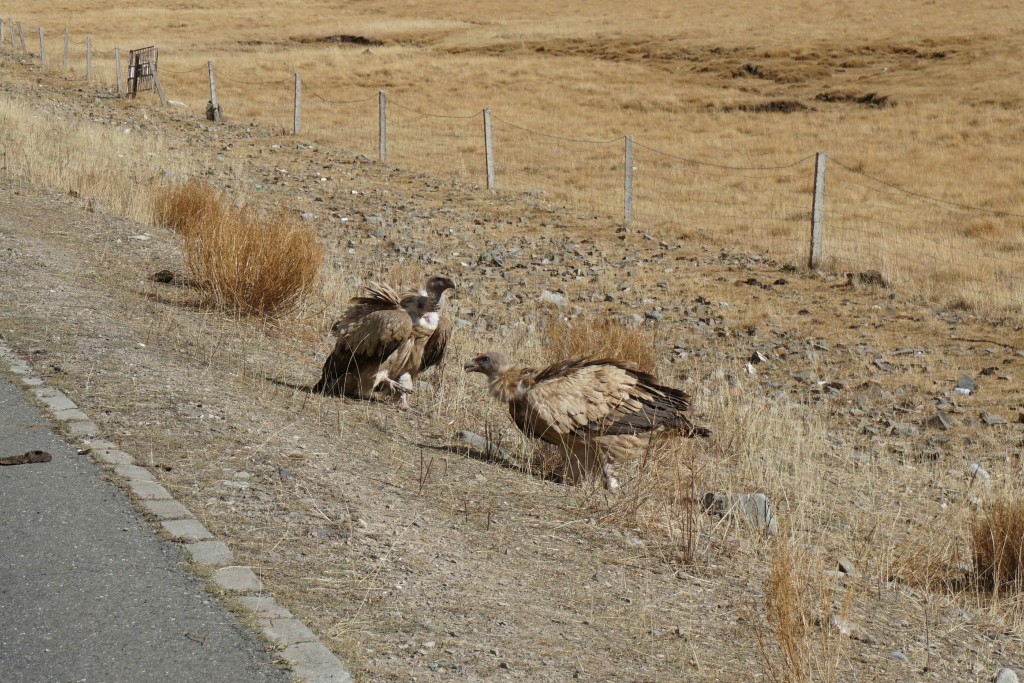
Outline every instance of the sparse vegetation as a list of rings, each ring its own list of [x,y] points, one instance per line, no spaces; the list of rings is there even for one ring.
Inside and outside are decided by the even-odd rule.
[[[657,367],[657,350],[655,344],[655,327],[639,325],[630,327],[615,318],[584,316],[567,319],[557,316],[551,316],[545,322],[543,329],[545,340],[541,345],[545,353],[545,361],[552,363],[572,358],[615,358],[633,363],[637,369],[654,374]]]
[[[236,207],[228,203],[226,198],[209,186],[195,180],[163,190],[157,195],[155,212],[161,224],[181,234],[186,265],[196,280],[202,284],[213,302],[219,306],[249,314],[272,316],[290,309],[312,290],[319,274],[323,258],[323,249],[314,230],[283,211],[266,216],[249,207]]]
[[[803,14],[766,33],[784,9],[752,4],[711,6],[696,33],[664,30],[684,10],[640,5],[628,19],[602,0],[581,8],[578,21],[553,22],[548,6],[380,5],[381,15],[345,16],[346,28],[384,43],[367,46],[281,39],[313,32],[309,4],[288,1],[239,23],[242,6],[206,8],[202,35],[190,26],[152,34],[163,5],[114,22],[109,7],[86,3],[68,28],[92,34],[100,50],[149,36],[164,46],[165,88],[189,109],[151,110],[148,96],[130,103],[91,97],[81,73],[14,65],[5,76],[30,104],[5,100],[0,145],[8,178],[73,193],[108,211],[170,228],[137,242],[119,225],[75,214],[89,238],[66,257],[69,229],[44,220],[4,228],[0,238],[30,258],[0,258],[3,333],[15,346],[61,356],[60,371],[38,370],[69,390],[125,449],[140,456],[300,616],[367,679],[384,678],[400,667],[427,681],[494,674],[499,651],[522,677],[717,681],[723,672],[753,679],[760,665],[772,681],[899,680],[909,671],[892,650],[948,680],[981,679],[996,664],[1024,661],[1020,644],[1021,516],[1012,497],[979,513],[963,468],[977,460],[991,472],[989,496],[1019,484],[1018,425],[978,426],[978,410],[1019,410],[1020,288],[1020,201],[1018,33],[1004,27],[1005,6],[985,5],[970,13],[948,0],[889,13],[886,27],[876,21],[882,2],[823,4],[810,26]],[[624,357],[692,395],[695,418],[713,429],[712,440],[663,442],[626,467],[620,495],[539,481],[560,467],[509,424],[507,413],[461,372],[462,360],[494,347],[535,365],[575,355]],[[413,396],[414,414],[398,414],[386,404],[320,399],[301,390],[316,379],[332,314],[370,278],[413,286],[438,269],[460,280],[454,358]],[[636,175],[673,201],[659,204],[638,193],[634,229],[619,234],[622,146],[537,136],[497,123],[499,195],[480,191],[480,119],[437,119],[418,112],[463,114],[484,106],[537,130],[603,141],[624,131],[678,159],[636,147]],[[780,265],[805,261],[810,166],[767,169],[818,148],[846,164],[829,166],[825,260],[840,278],[808,278]],[[312,290],[317,314],[270,326],[175,305],[178,292],[147,280],[153,269],[181,261],[212,301],[233,311],[276,316]],[[776,544],[742,526],[704,514],[697,501],[707,492],[767,494],[791,534]],[[486,434],[525,465],[504,469],[465,456],[451,434],[464,428]],[[332,107],[306,92],[303,137],[287,136],[292,71],[315,93],[366,102]],[[392,96],[390,165],[372,163],[377,88]],[[980,216],[927,201],[894,199],[862,172],[949,200],[995,209]],[[556,288],[585,314],[537,321],[528,303],[542,288]],[[195,125],[205,103],[207,58],[216,58],[226,123]],[[838,552],[854,556],[868,591],[839,593],[828,573]],[[850,644],[826,619],[859,612],[873,639]],[[54,26],[65,14],[48,0],[20,18]],[[626,329],[618,317],[651,309],[662,306],[664,321]],[[984,386],[976,397],[953,394],[949,380],[967,371]],[[748,111],[772,99],[811,105],[790,113]],[[266,209],[287,204],[318,215],[310,225]],[[936,405],[951,406],[948,432],[926,425]],[[316,287],[322,244],[327,253],[324,292]],[[750,620],[734,618],[754,593],[758,602]],[[754,627],[767,623],[758,661]],[[972,312],[1004,315],[992,326]],[[209,178],[172,186],[168,177]],[[505,260],[477,260],[487,248]],[[161,382],[144,381],[157,362]],[[537,600],[520,604],[524,585]],[[113,72],[97,55],[96,72]]]
[[[1014,601],[1024,590],[1024,498],[1017,494],[1001,497],[980,513],[973,526],[973,549],[977,578],[982,587],[997,594],[1008,593]]]

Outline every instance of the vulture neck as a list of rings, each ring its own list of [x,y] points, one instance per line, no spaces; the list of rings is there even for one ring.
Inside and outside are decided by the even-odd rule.
[[[529,369],[523,368],[508,368],[492,374],[489,378],[489,388],[492,395],[500,401],[508,403],[522,398],[531,386],[528,381]]]

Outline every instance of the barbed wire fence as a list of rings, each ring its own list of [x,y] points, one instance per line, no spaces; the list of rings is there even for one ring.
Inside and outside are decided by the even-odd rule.
[[[246,100],[246,116],[304,137],[328,139],[347,150],[400,167],[516,195],[611,225],[699,240],[711,238],[784,262],[842,273],[876,271],[892,286],[915,291],[933,300],[958,303],[991,313],[1018,316],[1024,308],[1024,215],[954,202],[912,191],[844,160],[817,152],[775,165],[736,166],[683,157],[624,136],[604,140],[582,139],[538,131],[487,108],[454,115],[425,112],[388,97],[384,91],[353,98],[334,96],[332,84],[304,81],[297,72],[255,80],[221,70],[211,61],[190,68],[159,67],[169,82],[215,105],[260,91],[259,104]],[[81,41],[63,30],[39,29],[37,49],[27,42],[21,22],[0,18],[0,49],[31,58],[48,67],[122,95],[121,51],[116,47],[96,49],[90,35]]]

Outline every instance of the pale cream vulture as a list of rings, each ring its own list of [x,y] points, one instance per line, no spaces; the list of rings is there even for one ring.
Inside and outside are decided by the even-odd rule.
[[[627,363],[611,359],[576,359],[559,362],[542,369],[513,367],[502,352],[490,352],[476,357],[465,365],[465,371],[482,373],[487,376],[490,393],[500,401],[507,402],[513,422],[525,434],[558,446],[564,455],[570,481],[577,482],[585,475],[602,473],[606,487],[612,491],[619,486],[615,476],[616,465],[642,452],[655,435],[667,429],[674,429],[687,436],[709,436],[709,429],[694,426],[684,413],[689,407],[689,397],[681,390],[659,385],[653,376],[634,369]]]
[[[313,387],[313,391],[368,399],[377,389],[385,388],[402,395],[401,407],[406,407],[406,394],[410,391],[397,380],[412,367],[419,367],[427,341],[437,328],[439,317],[428,296],[413,294],[400,297],[390,286],[379,284],[367,286],[367,296],[353,298],[346,312],[333,328],[338,337],[334,348],[324,365],[320,381]]]

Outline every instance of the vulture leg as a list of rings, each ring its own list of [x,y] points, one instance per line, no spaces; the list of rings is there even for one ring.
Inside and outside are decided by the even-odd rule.
[[[411,389],[406,388],[401,382],[390,378],[386,370],[380,370],[373,377],[372,390],[375,390],[382,385],[388,389],[404,396],[406,394],[411,393]]]
[[[572,484],[578,484],[600,471],[598,460],[599,456],[595,445],[589,444],[583,439],[574,439],[567,443],[563,443],[563,451],[565,459],[566,471],[565,481]]]
[[[611,492],[615,492],[618,490],[619,486],[617,479],[615,476],[616,466],[614,462],[606,462],[603,467],[603,472],[605,484],[605,488]]]

